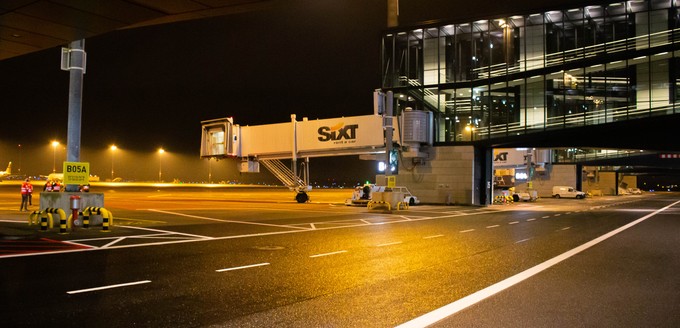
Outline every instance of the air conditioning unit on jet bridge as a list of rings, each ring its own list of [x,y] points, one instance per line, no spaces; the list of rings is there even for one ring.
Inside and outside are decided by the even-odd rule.
[[[233,117],[202,121],[201,158],[216,158],[218,159],[226,157],[240,157],[239,125],[233,125]]]
[[[422,151],[421,146],[431,146],[433,143],[433,117],[432,112],[426,111],[414,110],[408,106],[402,113],[401,118],[401,128],[402,156],[408,158],[428,159],[428,154]]]

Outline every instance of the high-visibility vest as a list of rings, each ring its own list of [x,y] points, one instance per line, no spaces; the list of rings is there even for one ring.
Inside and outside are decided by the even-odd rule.
[[[21,186],[21,194],[28,194],[28,189],[29,191],[28,185],[29,184],[24,182]]]
[[[53,191],[57,191],[56,192],[60,191],[61,186],[60,185],[59,183],[55,184],[53,186]]]

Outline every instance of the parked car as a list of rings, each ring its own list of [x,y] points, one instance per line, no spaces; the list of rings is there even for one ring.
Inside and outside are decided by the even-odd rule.
[[[642,191],[638,188],[629,188],[628,191],[629,193],[634,195],[638,195],[642,194]]]
[[[586,196],[584,192],[576,190],[572,187],[566,186],[554,186],[552,192],[552,197],[559,198],[571,198],[582,199]]]

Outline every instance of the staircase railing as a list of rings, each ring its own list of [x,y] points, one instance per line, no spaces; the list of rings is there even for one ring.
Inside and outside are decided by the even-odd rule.
[[[306,184],[303,180],[293,173],[291,169],[289,168],[278,159],[270,159],[266,160],[259,160],[260,163],[266,168],[278,179],[285,185],[292,190],[298,190],[301,188],[305,188]]]

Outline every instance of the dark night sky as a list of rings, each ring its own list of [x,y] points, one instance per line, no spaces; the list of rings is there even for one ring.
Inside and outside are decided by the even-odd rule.
[[[297,1],[295,6],[280,11],[264,11],[174,24],[117,31],[86,40],[87,72],[84,78],[81,161],[91,161],[92,173],[110,174],[111,157],[107,147],[113,142],[130,156],[135,151],[139,165],[149,164],[153,169],[132,171],[127,164],[118,164],[120,174],[135,175],[137,179],[154,179],[158,171],[156,150],[162,146],[170,153],[187,156],[180,161],[186,166],[199,165],[201,173],[195,178],[187,172],[175,172],[169,159],[164,160],[164,176],[195,180],[204,175],[206,164],[198,161],[201,120],[233,116],[238,124],[247,125],[286,122],[294,112],[299,117],[322,118],[368,114],[372,112],[372,91],[379,86],[380,33],[386,26],[386,1],[347,0],[343,1]],[[66,143],[68,100],[68,73],[59,69],[60,49],[48,50],[0,62],[1,87],[4,128],[0,130],[0,166],[11,160],[17,164],[21,155],[22,174],[44,174],[52,169],[53,151],[47,144],[54,139]],[[336,161],[329,159],[317,159],[316,175]],[[22,144],[22,154],[18,153],[17,144]],[[221,162],[212,168],[228,165]]]

